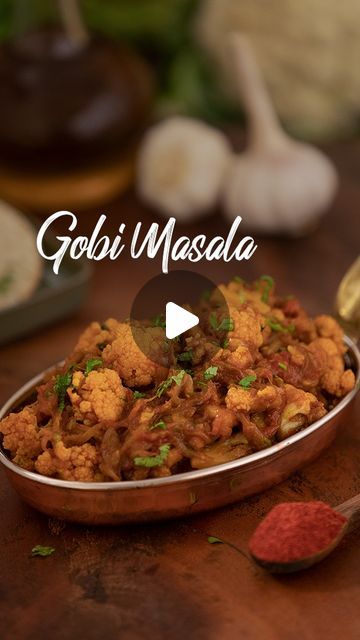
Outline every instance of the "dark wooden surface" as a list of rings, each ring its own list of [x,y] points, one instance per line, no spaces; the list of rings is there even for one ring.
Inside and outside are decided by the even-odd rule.
[[[43,638],[61,640],[84,637],[88,640],[121,638],[125,640],[164,639],[280,640],[357,639],[360,633],[359,611],[360,599],[360,541],[358,532],[351,533],[332,557],[301,575],[275,578],[254,566],[247,556],[247,541],[255,526],[272,505],[282,500],[321,499],[336,504],[360,492],[360,403],[336,442],[320,459],[275,488],[235,506],[190,519],[153,525],[112,528],[82,527],[51,520],[21,503],[0,470],[0,535],[1,573],[0,596],[0,638],[37,640]],[[359,252],[360,172],[360,144],[344,143],[333,148],[332,155],[341,173],[341,187],[333,209],[310,238],[295,240],[257,238],[259,247],[249,264],[202,264],[199,270],[217,282],[238,273],[249,279],[268,272],[276,278],[280,291],[297,293],[310,312],[331,311],[335,291],[341,276]],[[65,356],[82,328],[92,319],[127,315],[135,293],[149,277],[159,272],[159,261],[132,262],[124,257],[113,263],[97,263],[87,304],[77,316],[0,350],[0,403],[36,373]],[[105,209],[113,228],[122,221],[129,223],[141,219],[149,224],[153,219],[130,194]],[[226,232],[220,215],[215,215],[203,225],[190,229],[191,233],[204,228],[209,235]],[[52,545],[57,551],[49,558],[29,558],[30,549],[37,544]],[[100,212],[81,215],[81,230],[91,229]],[[207,535],[218,536],[229,544],[209,545]]]

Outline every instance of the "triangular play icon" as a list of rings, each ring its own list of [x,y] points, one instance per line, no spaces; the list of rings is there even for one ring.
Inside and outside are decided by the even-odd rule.
[[[180,306],[172,302],[168,302],[166,305],[166,337],[169,339],[173,339],[199,324],[199,318],[195,315],[184,309]]]

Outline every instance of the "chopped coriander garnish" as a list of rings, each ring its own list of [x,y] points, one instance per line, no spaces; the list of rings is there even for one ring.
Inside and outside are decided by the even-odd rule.
[[[279,362],[278,365],[281,369],[286,370],[288,369],[286,368],[288,368],[286,363],[282,362]]]
[[[65,403],[66,392],[72,381],[72,366],[65,374],[59,374],[56,376],[55,383],[53,389],[58,397],[58,408],[61,413],[64,409]]]
[[[142,392],[140,392],[136,390],[133,393],[134,400],[135,399],[140,399],[146,397],[146,394]]]
[[[178,385],[180,385],[186,373],[186,371],[185,370],[181,370],[178,374],[171,376],[165,380],[159,385],[157,389],[156,394],[157,397],[161,397],[164,392],[175,383]]]
[[[234,327],[234,323],[232,319],[229,316],[228,318],[224,318],[218,327],[218,330],[221,331],[221,330],[228,331],[233,331]]]
[[[167,427],[166,423],[162,420],[161,420],[156,423],[157,424],[152,425],[149,429],[150,431],[158,429],[165,430]]]
[[[234,327],[234,323],[232,319],[233,318],[228,317],[224,318],[219,324],[216,317],[216,316],[214,312],[212,312],[209,319],[211,327],[216,331],[233,331]]]
[[[240,380],[238,384],[243,388],[247,389],[250,388],[251,384],[257,379],[257,375],[255,374],[251,375],[246,376]]]
[[[55,552],[55,548],[51,547],[41,546],[43,545],[37,545],[32,549],[31,554],[32,557],[39,556],[43,557],[47,557],[51,555]]]
[[[193,351],[191,350],[189,350],[182,353],[181,353],[177,356],[177,360],[181,362],[191,362],[193,358]]]
[[[269,327],[274,331],[285,333],[289,332],[291,333],[295,330],[295,326],[291,324],[287,326],[283,326],[279,321],[272,319],[268,318],[266,321]]]
[[[211,296],[211,291],[209,288],[202,293],[201,299],[205,301],[209,301],[209,300]]]
[[[103,363],[102,359],[89,359],[86,363],[84,375],[85,373],[85,376],[88,376],[90,372],[94,370],[96,368],[103,365]]]
[[[170,450],[170,444],[166,444],[160,446],[158,455],[154,456],[135,457],[134,462],[135,466],[145,467],[149,468],[161,466],[163,465],[167,458]]]
[[[239,276],[234,276],[233,279],[234,282],[238,283],[242,283],[244,282],[243,278],[242,278]]]
[[[2,276],[0,278],[0,295],[3,295],[7,293],[13,281],[13,275],[11,272],[7,272]]]
[[[216,366],[211,366],[205,370],[203,375],[205,380],[209,381],[213,379],[217,374],[218,370],[218,367]]]
[[[270,293],[274,285],[274,279],[270,276],[266,275],[262,275],[259,280],[264,282],[266,283],[262,293],[261,299],[264,303],[268,303]]]
[[[165,328],[166,326],[166,324],[165,319],[163,314],[159,314],[152,319],[152,326],[154,327],[158,327]]]
[[[229,339],[226,338],[223,342],[222,344],[222,348],[225,349],[229,346]]]
[[[208,540],[207,538],[208,543],[213,544],[214,544],[218,543],[223,544],[223,541],[217,537],[213,536],[208,536]]]

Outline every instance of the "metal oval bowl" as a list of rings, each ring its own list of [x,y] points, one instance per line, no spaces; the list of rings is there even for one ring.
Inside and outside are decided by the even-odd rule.
[[[12,485],[24,501],[45,514],[79,523],[94,524],[115,524],[151,521],[189,515],[235,502],[260,492],[283,481],[296,470],[317,457],[333,440],[337,432],[348,416],[359,385],[360,375],[360,353],[356,346],[349,338],[345,338],[352,367],[356,375],[356,387],[340,401],[338,405],[325,416],[308,427],[273,446],[240,459],[201,470],[197,470],[168,477],[135,481],[85,483],[66,481],[47,477],[23,469],[9,460],[4,452],[0,450],[0,460]],[[0,419],[21,405],[41,381],[46,371],[26,384],[10,398],[0,412]]]

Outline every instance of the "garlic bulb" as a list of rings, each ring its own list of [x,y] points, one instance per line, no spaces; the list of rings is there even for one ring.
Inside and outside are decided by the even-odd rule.
[[[243,216],[243,224],[264,233],[288,233],[296,235],[303,232],[316,221],[332,201],[337,187],[337,176],[333,166],[324,154],[310,145],[294,141],[281,129],[255,59],[252,48],[246,37],[234,33],[231,37],[231,46],[235,65],[236,81],[248,119],[249,127],[249,140],[248,149],[242,154],[235,157],[226,176],[223,193],[223,199],[226,216],[231,220],[238,215]]]
[[[215,206],[220,196],[225,174],[228,168],[231,156],[230,146],[225,136],[219,131],[201,122],[190,118],[175,116],[161,122],[149,130],[141,146],[138,159],[137,186],[140,196],[149,204],[160,211],[166,217],[174,216],[181,221],[198,218]]]

